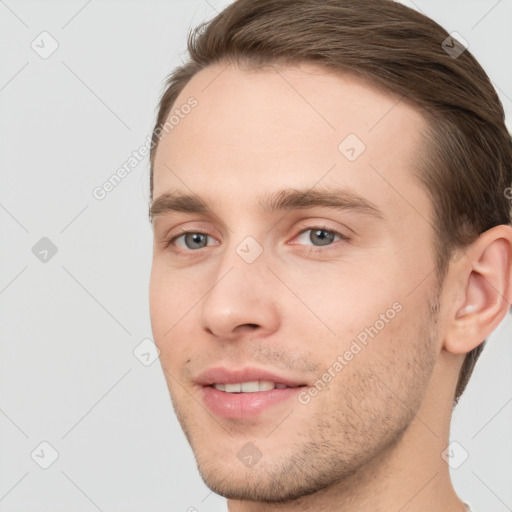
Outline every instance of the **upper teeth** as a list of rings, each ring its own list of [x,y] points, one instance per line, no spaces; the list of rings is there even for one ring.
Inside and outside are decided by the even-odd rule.
[[[222,391],[234,393],[247,392],[251,393],[252,392],[265,391],[275,389],[273,388],[282,389],[288,387],[288,386],[282,383],[277,383],[270,381],[250,381],[250,382],[223,384],[212,384],[215,388]]]

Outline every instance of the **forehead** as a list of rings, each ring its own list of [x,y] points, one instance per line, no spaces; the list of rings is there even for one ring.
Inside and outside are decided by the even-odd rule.
[[[171,116],[192,98],[198,103],[193,109],[183,109],[178,122],[173,122],[171,130],[163,135],[156,154],[154,166],[154,198],[171,188],[218,198],[238,198],[241,204],[248,204],[256,189],[269,190],[293,186],[306,187],[336,185],[366,191],[369,196],[379,196],[380,203],[396,203],[400,189],[413,201],[423,202],[428,209],[425,192],[411,172],[412,162],[418,148],[426,122],[415,108],[349,74],[335,74],[312,64],[261,70],[248,70],[230,65],[220,64],[206,68],[193,77],[176,100]]]

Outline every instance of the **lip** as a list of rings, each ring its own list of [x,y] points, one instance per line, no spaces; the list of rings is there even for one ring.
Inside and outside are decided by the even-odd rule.
[[[203,386],[209,386],[216,383],[235,383],[255,381],[271,381],[277,383],[282,383],[291,387],[295,387],[305,385],[305,383],[278,375],[267,370],[249,367],[234,369],[230,369],[223,367],[212,367],[203,372],[197,378],[195,382]]]
[[[229,419],[241,419],[253,417],[260,415],[269,408],[292,398],[298,394],[304,387],[305,383],[286,377],[280,376],[267,370],[254,368],[232,369],[221,367],[215,367],[207,370],[198,376],[196,383],[202,386],[201,390],[201,398],[206,407],[217,416]],[[266,391],[261,391],[250,393],[231,393],[218,390],[211,385],[215,383],[238,383],[251,381],[270,381],[284,384],[291,387],[280,389],[274,389]]]

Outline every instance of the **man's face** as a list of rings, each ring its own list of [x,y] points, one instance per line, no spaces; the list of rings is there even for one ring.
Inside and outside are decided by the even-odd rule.
[[[416,110],[349,76],[337,76],[309,65],[298,68],[248,72],[234,67],[215,66],[198,73],[180,94],[173,111],[194,97],[198,103],[160,142],[154,168],[154,202],[167,193],[196,196],[208,205],[203,211],[174,201],[179,211],[161,209],[154,219],[154,253],[150,291],[151,321],[175,411],[195,454],[202,477],[213,490],[227,497],[265,501],[295,498],[333,484],[390,450],[410,425],[423,400],[441,345],[437,327],[435,265],[432,247],[432,207],[427,194],[411,171],[425,121]],[[282,202],[291,190],[309,193]],[[319,198],[331,200],[330,206],[317,203]],[[228,385],[243,382],[253,382],[239,388]]]

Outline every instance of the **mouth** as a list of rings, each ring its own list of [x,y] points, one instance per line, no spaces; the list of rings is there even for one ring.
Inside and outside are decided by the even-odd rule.
[[[264,381],[246,381],[248,382],[234,383],[215,383],[210,386],[220,391],[231,393],[252,393],[265,391],[269,391],[275,389],[283,389],[297,387],[302,387],[300,386],[288,386],[282,382]]]
[[[196,382],[202,386],[202,400],[205,406],[215,415],[223,418],[236,419],[242,419],[262,415],[263,412],[287,401],[298,394],[308,384],[295,380],[280,376],[268,371],[254,368],[236,369],[231,370],[219,367],[211,368],[199,376]]]

